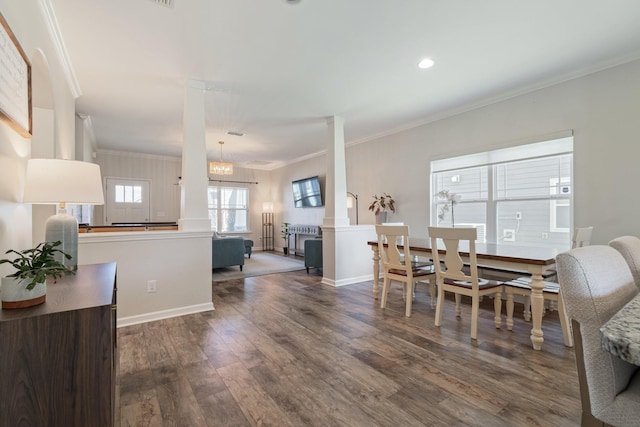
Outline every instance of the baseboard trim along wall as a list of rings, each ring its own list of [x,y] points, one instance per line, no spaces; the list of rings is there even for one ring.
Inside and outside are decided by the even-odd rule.
[[[215,310],[213,303],[204,303],[206,304],[201,304],[159,311],[126,317],[117,319],[117,327],[119,328],[153,321],[176,317],[208,311]]]

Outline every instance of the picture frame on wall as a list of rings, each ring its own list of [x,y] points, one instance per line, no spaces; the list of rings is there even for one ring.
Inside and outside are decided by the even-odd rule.
[[[0,14],[0,121],[6,123],[23,137],[32,138],[32,110],[31,65],[26,55],[4,17]]]

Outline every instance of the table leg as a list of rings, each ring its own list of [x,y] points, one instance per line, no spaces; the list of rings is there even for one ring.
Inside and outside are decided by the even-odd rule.
[[[542,327],[542,319],[544,304],[544,300],[542,291],[544,287],[543,279],[541,273],[532,273],[531,289],[532,287],[531,296],[531,316],[532,320],[531,341],[535,350],[540,350],[544,341]]]
[[[379,250],[377,246],[372,246],[373,254],[373,290],[374,298],[378,300],[379,292],[379,261],[380,259],[379,254]]]

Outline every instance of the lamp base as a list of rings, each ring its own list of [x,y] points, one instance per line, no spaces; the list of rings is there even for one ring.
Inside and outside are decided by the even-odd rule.
[[[60,241],[61,245],[56,248],[71,256],[68,260],[62,253],[54,253],[54,258],[68,267],[74,270],[77,268],[78,240],[78,224],[76,218],[68,214],[63,209],[59,213],[48,218],[45,224],[45,241],[50,242]]]

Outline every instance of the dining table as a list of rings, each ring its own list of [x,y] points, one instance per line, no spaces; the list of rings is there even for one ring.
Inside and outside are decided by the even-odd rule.
[[[544,308],[543,290],[545,286],[543,282],[543,277],[555,268],[555,257],[566,249],[549,247],[476,242],[476,255],[478,267],[485,267],[514,272],[527,273],[531,275],[531,310],[532,326],[530,339],[535,350],[540,350],[544,341],[544,335],[541,327]],[[367,241],[373,252],[373,290],[374,298],[378,300],[379,294],[380,257],[378,246],[378,241]],[[412,256],[424,256],[432,259],[431,239],[409,239],[409,248]],[[468,262],[469,255],[468,250],[461,241],[460,254],[464,262]],[[444,247],[438,247],[439,253],[446,253]]]
[[[604,349],[612,354],[629,363],[640,366],[640,293],[631,300],[600,328],[600,332],[601,344]]]

